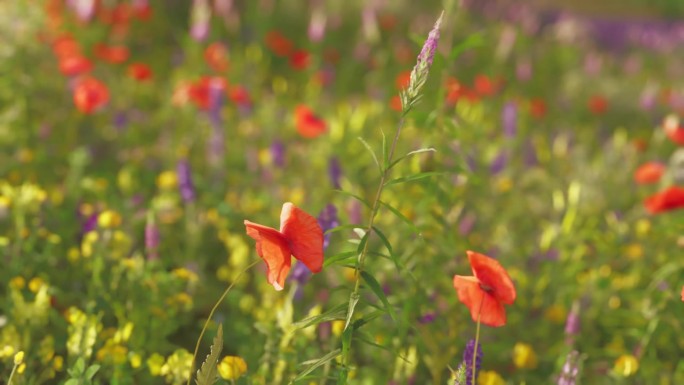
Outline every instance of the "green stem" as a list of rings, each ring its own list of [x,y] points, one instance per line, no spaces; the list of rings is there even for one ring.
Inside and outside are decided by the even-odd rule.
[[[7,384],[9,385],[13,385],[12,384],[13,377],[15,373],[18,366],[19,365],[14,365],[9,377]]]
[[[256,260],[239,273],[237,277],[233,281],[226,289],[214,305],[207,318],[204,324],[196,344],[191,365],[190,375],[188,379],[186,384],[190,385],[195,367],[195,362],[198,352],[201,341],[204,334],[215,312],[228,293],[239,280],[243,274],[257,264],[260,260]]]
[[[476,379],[477,375],[476,368],[477,358],[478,346],[480,333],[480,329],[481,321],[480,323],[481,314],[478,314],[478,317],[476,329],[476,335],[474,349],[473,353],[472,372],[472,381],[471,385],[476,385]]]
[[[372,206],[368,225],[366,229],[367,239],[361,252],[358,257],[355,269],[355,280],[354,289],[351,296],[354,297],[358,295],[360,289],[361,273],[363,270],[368,250],[370,237],[373,230],[374,220],[379,209],[381,196],[387,180],[389,176],[391,167],[385,167],[383,171],[375,196]],[[398,122],[397,129],[391,146],[389,151],[387,164],[391,165],[398,141],[404,122],[404,114]],[[342,366],[348,367],[351,348],[351,343],[346,355],[342,356]],[[349,320],[354,308],[350,305],[347,318]]]

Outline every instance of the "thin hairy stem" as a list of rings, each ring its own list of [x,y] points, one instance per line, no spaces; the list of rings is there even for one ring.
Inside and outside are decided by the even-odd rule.
[[[476,334],[474,348],[473,352],[472,373],[472,378],[471,385],[476,385],[476,380],[477,374],[476,369],[478,346],[480,333],[481,317],[481,311],[484,300],[484,293],[479,307],[478,313],[478,317],[476,325]]]
[[[190,385],[193,375],[195,367],[195,362],[198,352],[201,341],[204,334],[215,312],[226,296],[229,292],[239,280],[244,273],[245,273],[259,262],[259,260],[256,260],[239,273],[237,277],[233,281],[226,289],[216,303],[215,303],[206,320],[200,334],[195,347],[192,360],[190,374],[186,384]]]

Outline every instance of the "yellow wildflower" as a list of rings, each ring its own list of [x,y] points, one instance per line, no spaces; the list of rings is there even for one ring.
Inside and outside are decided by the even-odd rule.
[[[237,379],[246,373],[247,369],[247,365],[243,358],[236,356],[225,356],[220,362],[218,366],[218,370],[220,375],[223,379],[229,380],[233,380]]]
[[[533,369],[537,367],[538,361],[536,354],[533,349],[531,345],[519,342],[515,344],[513,351],[513,360],[516,367],[519,368]]]
[[[24,351],[18,351],[14,356],[14,365],[19,365],[23,362],[25,354]]]
[[[98,215],[98,226],[102,228],[109,229],[117,227],[121,224],[122,220],[121,215],[116,212],[112,210],[106,210]]]
[[[175,171],[164,171],[158,176],[157,181],[157,186],[162,190],[174,190],[177,186],[178,180],[177,175]]]
[[[631,376],[636,373],[639,367],[638,361],[636,357],[630,354],[622,354],[616,361],[613,369],[615,373],[621,376],[626,377]]]
[[[26,369],[26,365],[25,363],[21,363],[17,368],[17,372],[18,374],[22,374],[25,370]]]
[[[131,365],[132,368],[136,369],[140,367],[142,363],[142,358],[139,353],[131,352],[129,354],[129,361]]]
[[[164,357],[157,353],[154,353],[147,359],[146,363],[150,372],[151,376],[159,376],[161,373],[161,369],[165,361]]]
[[[481,371],[478,377],[478,385],[505,385],[505,382],[501,376],[497,372],[493,371]]]
[[[63,367],[64,360],[63,357],[58,355],[53,358],[53,369],[56,371],[61,371]]]
[[[12,355],[13,354],[15,350],[13,346],[9,345],[4,345],[0,351],[0,358],[4,357],[8,357]]]
[[[545,310],[545,318],[554,323],[559,324],[563,323],[566,319],[567,313],[565,309],[562,305],[554,304]]]
[[[334,320],[336,321],[332,321],[331,329],[333,334],[338,337],[341,335],[344,330],[345,322],[344,320]]]
[[[30,290],[35,293],[39,291],[41,287],[45,285],[45,281],[41,278],[39,277],[35,277],[30,280],[28,285],[29,289]]]
[[[20,276],[16,276],[10,280],[9,285],[12,289],[20,290],[24,288],[26,284],[26,282],[24,278]]]
[[[172,274],[181,279],[186,280],[191,283],[197,282],[198,278],[198,277],[196,273],[186,268],[183,267],[172,270]]]

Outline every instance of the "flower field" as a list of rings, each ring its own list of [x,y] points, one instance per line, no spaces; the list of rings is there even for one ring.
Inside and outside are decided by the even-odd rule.
[[[15,0],[0,3],[0,383],[16,385],[251,384],[416,384],[501,385],[684,384],[684,10],[678,1],[578,3],[563,8],[560,1],[452,0],[437,1],[119,0]]]

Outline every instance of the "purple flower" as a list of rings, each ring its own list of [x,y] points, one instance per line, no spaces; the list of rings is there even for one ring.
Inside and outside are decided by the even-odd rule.
[[[339,161],[336,157],[330,159],[328,168],[329,174],[333,188],[337,189],[341,189],[340,180],[342,171]]]
[[[151,212],[149,212],[147,218],[144,235],[145,237],[145,247],[147,255],[147,260],[154,260],[158,259],[158,248],[160,241],[160,235],[159,230],[154,219],[154,214]]]
[[[99,214],[98,212],[95,212],[89,216],[83,221],[81,230],[83,235],[91,231],[94,231],[97,227],[97,221]]]
[[[195,189],[194,184],[192,178],[191,169],[189,163],[186,159],[181,159],[177,164],[177,173],[179,190],[182,198],[185,203],[189,203],[195,200]]]
[[[71,8],[74,12],[80,21],[89,22],[95,14],[96,4],[96,0],[67,0],[67,6]]]
[[[469,234],[472,230],[475,224],[476,220],[476,215],[472,213],[467,213],[461,220],[458,227],[458,231],[461,236]]]
[[[517,131],[517,107],[515,103],[511,102],[507,102],[504,106],[502,110],[502,123],[504,135],[509,138],[515,138]]]
[[[490,172],[491,172],[493,176],[499,173],[504,169],[508,162],[508,152],[505,150],[501,150],[499,153],[492,162],[490,166]]]
[[[573,345],[575,336],[579,334],[580,330],[580,321],[579,316],[580,306],[579,302],[575,301],[572,306],[571,310],[567,317],[565,326],[566,342],[569,345]]]
[[[426,324],[434,322],[437,316],[435,312],[429,312],[424,314],[419,318],[418,322],[421,324]]]
[[[423,63],[427,64],[426,72],[432,64],[437,47],[440,36],[440,26],[443,16],[442,14],[430,32],[424,44],[420,53],[417,58],[417,62],[416,67],[417,69]]]
[[[329,203],[320,213],[317,219],[319,224],[324,232],[325,232],[338,226],[339,222],[337,215],[337,210],[335,206]],[[329,244],[330,234],[325,234],[323,246],[325,250]]]
[[[558,380],[557,385],[575,385],[579,374],[579,353],[576,351],[571,351],[568,355],[559,377]]]
[[[191,26],[190,35],[195,41],[202,42],[208,37],[209,31],[211,11],[208,0],[194,0],[191,15]]]
[[[466,384],[473,384],[473,376],[476,380],[480,369],[482,357],[483,355],[480,342],[478,344],[477,349],[477,353],[475,353],[475,340],[470,340],[467,344],[464,353],[463,358],[463,362],[465,366],[466,372]],[[475,373],[473,373],[473,360],[475,360]]]
[[[322,9],[318,8],[313,10],[311,16],[310,22],[308,28],[308,37],[311,42],[319,42],[324,38],[327,18],[325,13]]]
[[[270,147],[270,151],[272,159],[274,165],[281,168],[285,166],[285,149],[284,145],[281,141],[276,139],[272,143]]]

